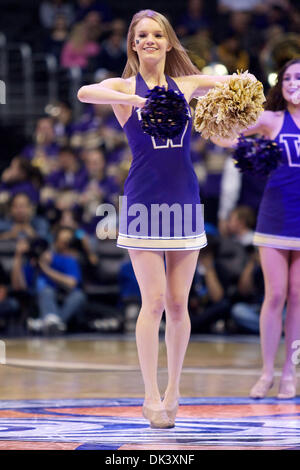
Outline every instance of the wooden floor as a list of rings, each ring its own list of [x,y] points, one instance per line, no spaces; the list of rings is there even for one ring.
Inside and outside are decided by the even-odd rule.
[[[143,397],[143,385],[138,360],[134,336],[109,337],[105,336],[81,336],[55,339],[33,338],[5,340],[6,352],[6,364],[1,365],[0,398],[5,399],[84,398],[107,397]],[[221,337],[202,336],[192,338],[185,359],[181,383],[181,397],[222,396],[247,396],[249,389],[259,374],[261,363],[259,343],[257,337]],[[158,376],[162,393],[167,382],[166,351],[163,339],[160,344],[159,370]],[[276,364],[278,377],[282,364],[285,345],[281,344]]]
[[[12,339],[0,342],[0,363],[2,349],[6,349],[6,363],[0,364],[0,450],[155,450],[225,450],[300,449],[300,397],[289,400],[277,400],[276,395],[285,346],[280,345],[276,366],[276,385],[267,398],[258,400],[248,398],[248,391],[259,375],[261,365],[259,341],[257,337],[193,337],[189,345],[185,360],[181,383],[181,399],[175,428],[162,430],[150,429],[149,422],[142,417],[143,384],[139,366],[134,336],[78,336],[53,339],[38,338]],[[166,354],[165,343],[160,341],[159,382],[162,395],[167,383]]]

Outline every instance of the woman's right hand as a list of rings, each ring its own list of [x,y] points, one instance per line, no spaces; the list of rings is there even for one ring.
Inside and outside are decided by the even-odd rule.
[[[143,108],[145,106],[147,99],[139,96],[140,95],[134,95],[134,101],[133,105],[138,108]]]

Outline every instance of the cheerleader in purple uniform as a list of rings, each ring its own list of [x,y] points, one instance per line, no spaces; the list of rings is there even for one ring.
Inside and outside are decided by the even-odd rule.
[[[201,75],[191,62],[165,16],[151,10],[143,10],[134,15],[129,29],[127,46],[128,60],[122,78],[107,79],[99,84],[84,86],[78,91],[78,99],[84,102],[99,104],[111,104],[118,120],[126,134],[133,157],[131,167],[124,188],[124,195],[128,198],[122,206],[117,245],[128,249],[142,297],[142,305],[136,328],[137,347],[145,388],[144,416],[150,421],[152,427],[173,427],[178,406],[180,374],[190,335],[190,321],[187,309],[188,297],[196,266],[199,251],[206,243],[197,179],[190,159],[190,139],[192,120],[188,104],[193,97],[199,96],[219,82],[226,82],[231,76],[218,77]],[[179,91],[184,94],[188,111],[186,123],[182,132],[176,138],[164,140],[147,135],[142,131],[140,109],[146,104],[145,93],[157,85]],[[157,373],[159,342],[158,332],[163,310],[166,314],[166,340],[168,363],[168,384],[162,402],[157,381]],[[165,217],[153,222],[151,210],[159,205],[174,209],[174,216],[170,217],[169,231],[162,228]],[[139,218],[138,228],[135,224],[136,212],[141,207],[146,209],[146,218]],[[189,210],[183,212],[185,205]]]
[[[255,126],[244,131],[244,135],[260,134],[277,142],[283,149],[284,162],[274,171],[269,176],[260,205],[254,239],[254,244],[259,246],[259,250],[265,285],[265,295],[260,316],[260,328],[263,368],[261,376],[250,392],[250,398],[263,398],[273,385],[274,367],[275,358],[280,341],[282,330],[282,312],[286,302],[287,307],[285,325],[285,345],[286,355],[279,387],[278,398],[293,398],[296,394],[296,372],[292,357],[295,352],[295,341],[300,339],[300,58],[287,63],[279,73],[277,83],[269,92],[266,109],[259,118]],[[216,143],[227,146],[225,142],[215,139]]]

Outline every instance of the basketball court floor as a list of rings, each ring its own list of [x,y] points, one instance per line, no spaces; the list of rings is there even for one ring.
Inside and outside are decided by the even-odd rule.
[[[281,344],[276,365],[275,385],[266,399],[258,400],[248,398],[248,391],[259,375],[261,363],[259,342],[257,336],[193,336],[189,345],[182,374],[180,408],[175,428],[163,430],[151,429],[141,413],[143,398],[143,384],[133,335],[115,336],[81,335],[48,339],[42,338],[8,339],[1,343],[6,353],[4,363],[0,364],[0,450],[184,450],[300,450],[300,398],[279,401],[276,397],[285,345]],[[162,339],[160,345],[159,382],[162,394],[167,383],[166,352],[164,343]]]

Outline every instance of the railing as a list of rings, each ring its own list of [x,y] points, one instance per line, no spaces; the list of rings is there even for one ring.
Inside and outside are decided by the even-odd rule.
[[[25,43],[11,43],[7,42],[5,35],[0,32],[0,80],[4,80],[6,87],[6,104],[0,106],[0,119],[5,119],[5,123],[22,125],[26,135],[31,135],[37,118],[44,113],[47,104],[59,101],[61,97],[68,99],[72,106],[75,118],[79,116],[81,108],[81,104],[77,99],[77,92],[82,83],[82,73],[80,68],[64,69],[60,68],[55,55],[39,53],[33,54],[30,46]]]

